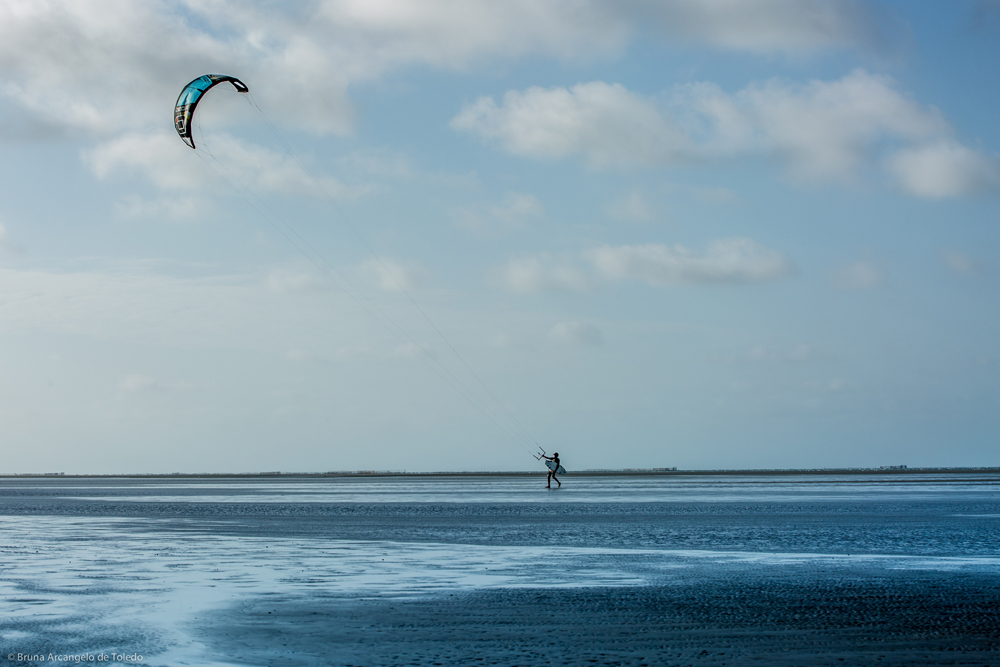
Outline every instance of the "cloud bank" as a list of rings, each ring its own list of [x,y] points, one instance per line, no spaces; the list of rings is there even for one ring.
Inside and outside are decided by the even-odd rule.
[[[667,38],[708,44],[721,49],[758,52],[803,51],[846,46],[864,46],[878,30],[871,16],[857,3],[828,0],[675,0],[667,4],[650,0],[558,0],[542,3],[525,0],[323,0],[301,3],[219,0],[159,0],[139,3],[126,0],[3,0],[0,4],[0,92],[39,119],[54,126],[108,135],[161,123],[182,84],[208,71],[237,73],[283,123],[322,133],[349,133],[355,118],[347,87],[408,67],[425,66],[450,70],[462,70],[491,59],[539,55],[563,59],[615,55],[640,31],[652,31]]]
[[[511,260],[501,272],[501,281],[505,287],[515,292],[570,291],[587,291],[602,285],[624,281],[640,281],[654,286],[739,284],[781,280],[795,274],[795,265],[780,252],[766,248],[747,238],[730,238],[712,242],[702,254],[683,246],[654,243],[616,246],[605,245],[582,252],[579,258],[567,257],[556,258],[548,254],[538,254]]]
[[[19,141],[56,132],[104,144],[90,155],[90,163],[101,175],[125,166],[142,169],[158,186],[169,188],[194,180],[190,164],[168,170],[176,161],[156,145],[181,85],[208,71],[239,74],[276,124],[320,134],[347,135],[356,127],[349,87],[414,67],[462,71],[498,60],[537,57],[584,61],[616,56],[641,34],[736,52],[797,54],[825,49],[865,48],[881,40],[878,23],[861,3],[844,0],[627,0],[556,0],[552,2],[468,0],[320,0],[293,4],[248,0],[157,0],[140,4],[125,0],[0,0],[0,98],[10,103],[5,124]],[[535,89],[509,94],[500,105],[484,97],[454,120],[455,126],[495,140],[515,154],[552,159],[581,155],[592,165],[680,163],[702,154],[698,142],[654,104],[619,85],[596,82],[567,89]],[[302,189],[283,158],[263,149],[221,138],[219,147],[266,169],[249,177],[268,191],[293,194]],[[888,168],[908,187],[933,196],[948,196],[968,189],[967,177],[957,177],[944,186],[935,178],[944,155],[921,153],[921,167],[892,163]],[[244,98],[221,86],[199,113],[210,114],[218,126],[248,121],[249,109],[237,110]],[[986,157],[951,155],[952,171],[973,168]],[[125,151],[146,151],[144,155],[168,158],[165,163],[136,158]],[[980,171],[976,187],[992,187],[995,178]],[[343,193],[343,186],[330,178],[330,189]],[[133,203],[125,211],[153,210]]]
[[[907,194],[932,199],[1000,190],[1000,159],[960,144],[947,120],[935,108],[917,104],[889,78],[858,70],[840,79],[799,84],[776,80],[753,84],[731,95],[710,82],[680,86],[659,98],[640,96],[621,85],[596,81],[565,88],[530,88],[506,93],[500,103],[486,96],[464,107],[451,121],[452,128],[475,135],[509,153],[528,158],[552,160],[576,157],[596,168],[660,165],[674,166],[731,160],[749,156],[770,158],[784,167],[788,179],[801,182],[856,181],[870,170],[879,170]]]
[[[193,161],[190,149],[177,140],[175,135],[164,133],[131,133],[122,137],[105,142],[84,153],[84,160],[99,179],[104,179],[119,174],[136,175],[147,179],[162,191],[191,194],[207,190],[216,191],[227,183],[236,191],[248,191],[258,194],[279,194],[323,198],[327,196],[342,200],[362,196],[371,189],[366,186],[349,186],[334,178],[319,176],[315,183],[294,158],[236,138],[226,133],[214,134],[211,141],[209,159]]]

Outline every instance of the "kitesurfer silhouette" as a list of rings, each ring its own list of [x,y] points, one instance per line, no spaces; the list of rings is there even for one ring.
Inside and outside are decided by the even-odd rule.
[[[547,477],[547,488],[551,488],[551,481],[555,480],[560,488],[562,483],[557,479],[556,474],[560,467],[560,461],[558,452],[554,452],[553,456],[551,457],[541,454],[542,458],[546,459],[553,462],[555,466],[549,466],[549,469]]]

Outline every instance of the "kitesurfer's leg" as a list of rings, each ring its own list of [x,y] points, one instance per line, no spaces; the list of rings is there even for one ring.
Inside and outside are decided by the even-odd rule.
[[[552,479],[556,481],[559,487],[561,487],[561,481],[558,480],[556,476],[554,470],[552,473]]]
[[[547,483],[546,488],[550,488],[551,480],[553,478],[553,474],[551,470],[547,473]]]

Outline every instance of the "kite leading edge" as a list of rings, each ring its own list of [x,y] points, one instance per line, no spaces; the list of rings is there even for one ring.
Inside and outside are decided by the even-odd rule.
[[[192,132],[192,126],[191,122],[196,108],[201,99],[208,90],[217,85],[229,81],[239,93],[248,93],[249,89],[243,82],[232,76],[224,75],[208,74],[193,80],[182,89],[175,106],[175,129],[182,140],[191,148],[195,148]]]

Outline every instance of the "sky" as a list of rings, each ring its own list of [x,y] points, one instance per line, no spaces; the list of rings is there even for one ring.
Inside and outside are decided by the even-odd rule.
[[[696,469],[1000,465],[1000,54],[1000,3],[992,1],[734,0],[316,0],[298,3],[214,0],[0,0],[0,472],[130,473],[533,470],[538,446],[572,469],[674,467]],[[173,131],[173,106],[184,84],[206,73],[229,74],[247,83],[249,96],[224,83],[207,93],[195,114],[193,151]]]

